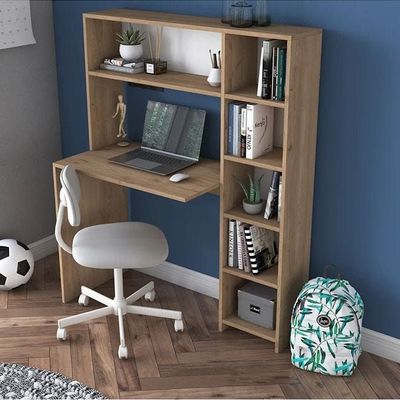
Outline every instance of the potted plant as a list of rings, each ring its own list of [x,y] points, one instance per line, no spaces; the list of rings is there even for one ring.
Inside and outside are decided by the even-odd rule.
[[[117,42],[120,43],[119,50],[121,57],[125,60],[131,62],[135,61],[141,58],[143,54],[143,47],[142,42],[145,40],[144,33],[141,33],[140,30],[134,30],[131,26],[122,33],[117,33]]]
[[[255,182],[249,173],[249,186],[247,187],[246,185],[239,181],[239,183],[244,192],[245,196],[242,203],[243,209],[246,213],[254,215],[262,213],[264,205],[264,200],[261,199],[261,192],[260,188],[262,179],[264,175],[261,175]]]

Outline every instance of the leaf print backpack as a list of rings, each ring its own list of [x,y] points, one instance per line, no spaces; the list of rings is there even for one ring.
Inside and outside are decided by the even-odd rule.
[[[306,370],[328,375],[341,376],[348,376],[352,374],[357,364],[361,351],[360,343],[362,322],[364,311],[363,301],[358,293],[349,283],[338,276],[337,280],[321,276],[306,283],[300,292],[293,308],[291,323],[291,334],[290,343],[292,364],[297,367]]]

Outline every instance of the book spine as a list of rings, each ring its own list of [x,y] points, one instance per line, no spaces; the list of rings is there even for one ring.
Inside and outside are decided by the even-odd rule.
[[[251,233],[251,227],[249,226],[244,228],[244,233],[249,257],[250,265],[251,272],[254,274],[258,274],[259,272],[258,268],[257,259],[254,248],[253,241]]]
[[[230,103],[229,105],[228,116],[228,146],[227,153],[231,155],[233,155],[233,103]]]
[[[238,154],[238,106],[236,103],[233,107],[233,150],[232,155],[237,156]]]
[[[280,222],[281,210],[281,205],[282,187],[282,175],[280,175],[279,180],[278,198],[278,208],[277,217],[277,221]]]
[[[144,72],[144,67],[132,68],[122,67],[124,66],[111,65],[102,63],[101,65],[100,63],[100,69],[130,74],[135,74]]]
[[[242,108],[241,113],[241,133],[240,138],[241,136],[240,145],[240,157],[245,158],[246,156],[246,143],[247,123],[247,110],[246,108]]]
[[[277,47],[273,47],[272,56],[272,73],[271,90],[272,90],[271,94],[271,98],[274,100],[276,100],[276,95],[277,67]]]
[[[240,227],[240,236],[242,252],[243,262],[243,268],[245,272],[251,272],[250,262],[248,252],[245,235],[244,231],[245,225],[246,224],[242,224]]]
[[[274,171],[272,175],[271,182],[268,193],[267,197],[266,206],[264,214],[264,218],[268,220],[277,215],[278,205],[278,197],[279,181],[280,173],[276,171]]]
[[[228,236],[228,266],[230,267],[234,267],[234,245],[235,239],[234,241],[235,225],[235,220],[229,220],[229,224],[228,229],[229,227]]]
[[[262,97],[262,93],[263,75],[263,68],[264,61],[263,63],[264,57],[264,44],[261,48],[260,58],[259,67],[258,81],[257,90],[257,95],[258,97]]]
[[[285,98],[285,90],[286,76],[286,72],[287,54],[287,50],[288,49],[284,48],[281,50],[283,51],[282,68],[282,100],[286,99]]]
[[[271,91],[272,69],[272,49],[270,41],[264,41],[264,51],[263,70],[262,93],[262,98],[267,99],[271,99]]]
[[[237,229],[236,231],[237,237],[237,245],[238,261],[237,265],[240,270],[243,270],[243,259],[242,248],[242,244],[240,236],[240,231],[242,223],[238,221],[236,221],[236,225]]]
[[[254,105],[249,104],[247,105],[246,114],[246,132],[247,130],[246,137],[246,158],[249,159],[253,159],[253,134],[254,128],[253,124],[254,116]]]

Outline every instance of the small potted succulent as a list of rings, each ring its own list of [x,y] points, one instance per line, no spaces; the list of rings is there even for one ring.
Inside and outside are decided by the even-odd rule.
[[[144,33],[141,33],[140,30],[134,30],[131,26],[122,33],[117,33],[117,42],[120,43],[119,50],[121,57],[125,60],[131,62],[136,61],[142,57],[143,53],[143,47],[142,42],[145,40]]]
[[[242,202],[244,211],[249,214],[254,215],[262,213],[264,206],[264,200],[261,199],[261,191],[260,186],[264,175],[261,176],[255,181],[249,173],[249,186],[247,187],[246,185],[239,181],[239,183],[245,195],[245,197]]]

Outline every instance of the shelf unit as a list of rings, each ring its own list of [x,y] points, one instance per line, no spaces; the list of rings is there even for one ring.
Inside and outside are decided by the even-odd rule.
[[[279,351],[287,347],[289,335],[289,321],[292,305],[299,290],[308,277],[314,173],[322,30],[315,28],[277,25],[237,29],[221,23],[217,18],[200,17],[123,9],[118,9],[83,14],[87,95],[90,150],[99,150],[115,143],[115,122],[108,117],[114,112],[116,96],[122,92],[124,84],[128,83],[176,90],[220,98],[221,104],[221,150],[219,164],[220,202],[220,282],[219,325],[220,331],[231,326],[275,343],[275,350]],[[220,88],[209,87],[204,76],[171,71],[157,76],[142,74],[131,75],[99,70],[99,66],[104,58],[118,52],[115,34],[121,31],[122,23],[165,26],[192,30],[218,32],[221,36],[222,64],[222,80]],[[268,105],[283,113],[282,147],[254,160],[249,160],[227,155],[227,112],[229,102],[233,100]],[[230,217],[275,232],[279,237],[279,264],[257,276],[251,275],[227,266],[227,230]],[[242,199],[241,190],[235,178],[244,178],[256,168],[260,168],[282,172],[283,181],[281,222],[267,221],[261,215],[251,216],[244,213],[240,206]],[[287,42],[287,72],[285,101],[279,102],[256,97],[258,39],[279,39]],[[237,303],[237,291],[247,280],[277,289],[276,328],[271,330],[240,320],[236,315]],[[127,207],[127,195],[109,201],[109,206]],[[140,189],[146,191],[146,182],[142,181]],[[205,184],[207,191],[211,191],[211,182]],[[190,197],[181,194],[181,201]],[[129,177],[124,180],[129,184]]]

